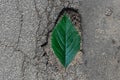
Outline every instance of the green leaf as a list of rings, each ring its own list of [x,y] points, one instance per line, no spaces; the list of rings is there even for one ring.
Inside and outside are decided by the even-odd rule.
[[[52,33],[51,38],[51,45],[54,52],[54,53],[65,68],[67,67],[74,58],[77,53],[80,49],[80,43],[81,39],[80,41],[80,36],[76,29],[72,23],[69,17],[65,14],[63,16],[56,25]]]

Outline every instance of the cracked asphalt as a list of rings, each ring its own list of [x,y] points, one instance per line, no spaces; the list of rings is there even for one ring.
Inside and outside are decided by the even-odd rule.
[[[0,80],[120,80],[120,0],[0,0]],[[55,21],[60,12],[63,8],[69,6],[67,7],[72,7],[78,10],[81,15],[81,20],[82,20],[81,24],[83,31],[82,30],[83,37],[82,35],[83,43],[82,41],[83,46],[82,48],[84,52],[84,54],[79,54],[80,57],[66,69],[66,72],[54,55],[50,47],[50,38],[51,30],[53,29]]]

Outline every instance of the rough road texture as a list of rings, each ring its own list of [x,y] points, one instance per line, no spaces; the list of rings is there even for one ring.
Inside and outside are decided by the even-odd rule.
[[[0,80],[120,80],[120,0],[0,0]],[[83,38],[83,49],[84,53],[77,61],[72,64],[67,68],[66,72],[59,62],[53,54],[50,48],[50,44],[49,41],[46,46],[45,44],[47,43],[47,38],[49,40],[50,31],[52,30],[54,23],[59,13],[62,9],[62,8],[67,6],[77,8],[82,16]]]

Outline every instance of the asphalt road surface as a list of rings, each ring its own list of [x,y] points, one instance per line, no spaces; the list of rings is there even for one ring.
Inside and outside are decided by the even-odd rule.
[[[120,0],[0,0],[0,80],[120,80]],[[72,7],[78,10],[81,15],[81,22],[83,37],[82,35],[83,43],[82,41],[83,46],[82,48],[84,52],[84,54],[82,53],[77,56],[79,56],[77,60],[74,60],[65,71],[63,67],[56,58],[52,51],[50,47],[50,31],[53,29],[55,21],[59,13],[63,8],[68,6],[68,7]]]

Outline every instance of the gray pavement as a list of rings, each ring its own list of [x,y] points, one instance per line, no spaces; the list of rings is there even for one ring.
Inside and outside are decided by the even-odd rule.
[[[120,80],[120,0],[0,0],[0,80]],[[82,34],[83,32],[83,48],[84,54],[80,54],[78,59],[71,63],[67,69],[66,72],[54,55],[50,47],[50,35],[49,31],[54,27],[54,23],[59,13],[62,9],[63,8],[67,6],[69,4],[70,8],[71,7],[77,8],[82,16],[82,20],[81,24],[83,29]],[[48,39],[48,44],[44,45],[47,41],[47,37]]]

